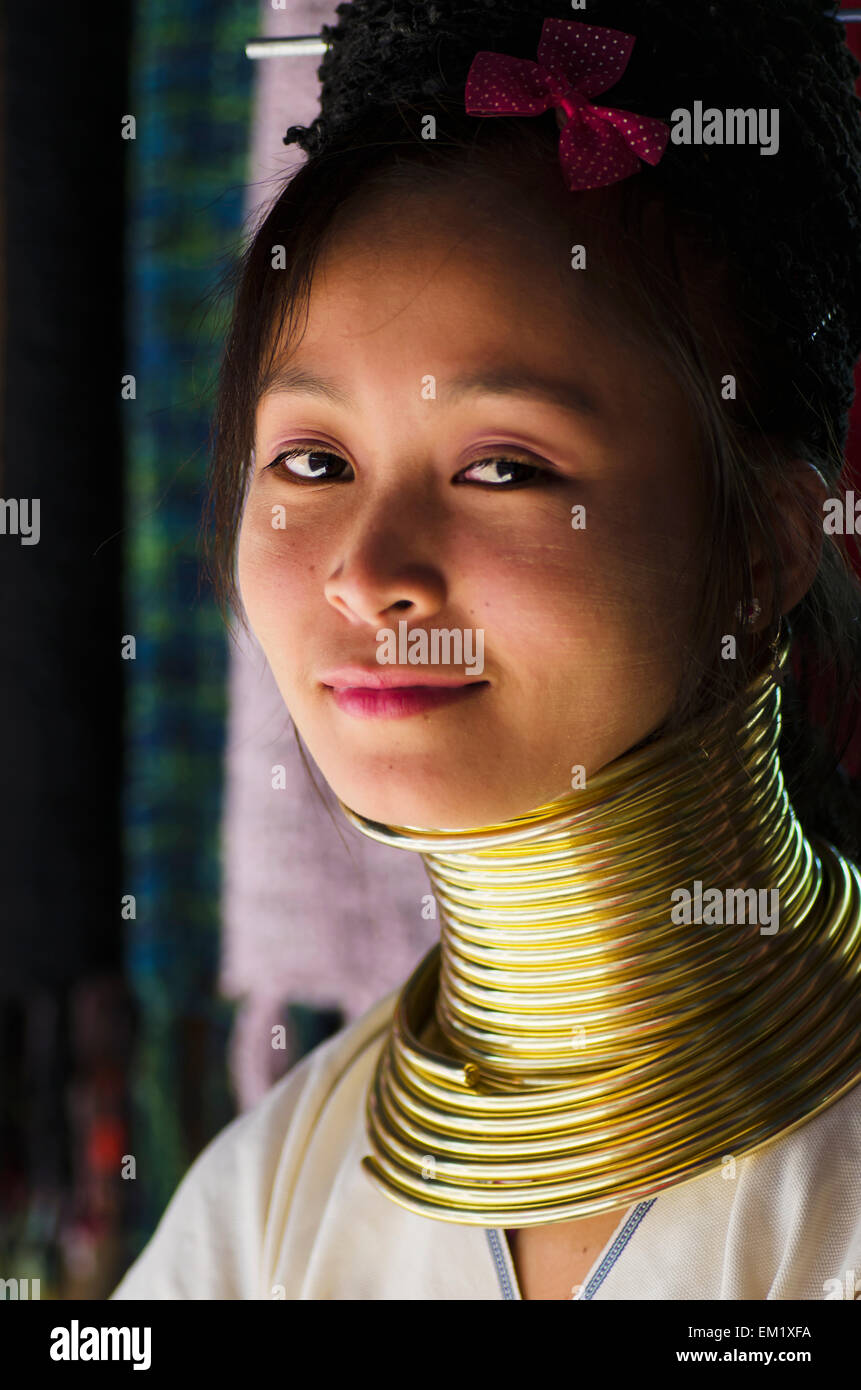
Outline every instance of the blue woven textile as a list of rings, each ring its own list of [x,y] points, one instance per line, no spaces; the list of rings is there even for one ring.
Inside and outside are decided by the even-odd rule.
[[[135,898],[136,918],[125,922],[127,966],[140,1011],[133,1126],[138,1224],[132,1239],[133,1253],[145,1242],[194,1155],[235,1113],[227,1081],[226,1052],[233,1008],[217,997],[220,797],[226,705],[226,636],[213,600],[199,584],[198,538],[215,372],[224,334],[224,309],[213,297],[219,275],[239,247],[251,111],[253,69],[243,46],[257,31],[257,5],[241,0],[148,0],[137,6],[131,56],[131,113],[136,119],[136,139],[128,141],[126,274],[128,309],[125,371],[135,376],[136,397],[125,403],[127,454],[125,632],[136,640],[136,659],[126,662],[125,890]]]

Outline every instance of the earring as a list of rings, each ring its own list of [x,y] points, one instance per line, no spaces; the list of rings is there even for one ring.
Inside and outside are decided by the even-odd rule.
[[[743,624],[748,625],[756,621],[762,610],[760,602],[755,597],[746,612],[741,611],[743,607],[741,601],[736,605],[735,611],[735,615]]]

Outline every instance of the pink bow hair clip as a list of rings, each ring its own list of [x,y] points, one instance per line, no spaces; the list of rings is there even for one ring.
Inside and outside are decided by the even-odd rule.
[[[636,36],[608,28],[548,18],[544,20],[535,62],[486,50],[476,53],[468,73],[465,90],[466,114],[482,116],[538,115],[555,105],[567,117],[559,136],[559,160],[570,191],[604,187],[639,172],[641,159],[654,166],[661,160],[669,138],[669,127],[661,121],[614,108],[594,105],[590,98],[612,87],[622,76],[632,51]]]

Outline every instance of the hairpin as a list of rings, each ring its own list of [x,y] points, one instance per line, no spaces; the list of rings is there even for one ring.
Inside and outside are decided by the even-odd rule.
[[[468,73],[465,90],[465,111],[477,116],[539,115],[553,106],[566,117],[559,136],[559,159],[570,191],[608,186],[639,171],[641,159],[653,165],[661,160],[671,131],[664,122],[627,111],[593,104],[590,98],[618,83],[630,59],[636,37],[621,31],[582,23],[545,18],[535,62],[483,49],[476,54]]]
[[[258,39],[247,41],[244,49],[246,58],[255,59],[301,56],[311,54],[324,54],[332,45],[320,35],[301,35]],[[861,22],[861,8],[838,12],[832,17],[845,23]]]

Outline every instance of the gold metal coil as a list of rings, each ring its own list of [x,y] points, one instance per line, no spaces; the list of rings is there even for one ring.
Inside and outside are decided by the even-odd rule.
[[[750,682],[741,719],[731,711],[675,738],[649,742],[590,778],[589,785],[516,821],[476,831],[440,831],[384,826],[342,808],[352,823],[373,839],[422,853],[441,913],[441,938],[403,987],[367,1098],[368,1174],[387,1196],[417,1214],[465,1224],[514,1227],[572,1219],[622,1207],[776,1140],[819,1113],[861,1080],[861,871],[824,840],[805,836],[789,802],[779,761],[780,687],[769,669]],[[777,891],[779,929],[761,933],[756,922],[677,921],[672,910],[677,889],[695,897],[697,884],[739,904],[739,894]],[[787,662],[790,642],[784,641],[777,662]]]

